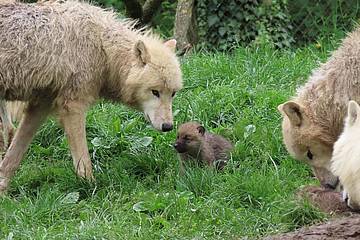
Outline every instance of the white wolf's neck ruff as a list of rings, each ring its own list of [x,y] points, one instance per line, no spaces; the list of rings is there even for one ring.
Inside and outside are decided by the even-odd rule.
[[[349,100],[355,100],[360,102],[360,27],[357,30],[349,34],[343,41],[340,47],[334,52],[327,62],[322,64],[319,68],[314,71],[306,84],[298,90],[295,99],[306,108],[318,125],[323,126],[328,129],[330,134],[337,138],[342,131],[344,118],[346,115],[346,107]]]

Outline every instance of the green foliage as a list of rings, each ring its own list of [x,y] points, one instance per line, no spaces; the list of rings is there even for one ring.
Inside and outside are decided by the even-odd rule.
[[[177,2],[176,0],[166,0],[168,1],[163,1],[160,9],[159,13],[155,15],[152,21],[152,26],[154,27],[155,31],[162,35],[163,37],[168,38],[173,36],[173,31],[175,19]]]
[[[115,0],[95,0],[94,2],[98,5],[105,8],[112,8],[118,11],[123,14],[125,13],[124,5],[123,1]]]
[[[217,173],[210,168],[190,168],[183,177],[178,175],[178,160],[172,145],[176,138],[176,132],[160,133],[151,128],[141,113],[113,104],[101,102],[89,110],[87,117],[87,138],[93,163],[96,182],[90,184],[76,178],[67,142],[63,132],[53,120],[49,120],[37,134],[24,160],[13,178],[7,196],[0,198],[0,239],[178,239],[240,239],[245,236],[253,238],[290,230],[322,220],[327,216],[307,204],[295,200],[294,194],[301,185],[316,183],[308,167],[290,158],[282,143],[280,123],[281,116],[276,110],[277,105],[285,101],[294,93],[297,86],[305,82],[312,69],[328,56],[328,49],[311,47],[294,51],[282,50],[276,51],[271,48],[237,48],[231,56],[222,53],[196,54],[181,61],[185,87],[174,100],[175,126],[186,121],[198,120],[210,131],[223,134],[232,140],[235,146],[230,163],[223,172]]]
[[[360,2],[357,0],[331,0],[327,1],[315,0],[294,0],[289,2],[288,6],[291,17],[291,22],[294,27],[292,33],[297,43],[301,45],[318,40],[320,38],[332,38],[330,37],[340,38],[344,37],[344,33],[352,31],[353,26],[357,23],[360,17]]]
[[[257,43],[271,43],[280,48],[289,46],[294,41],[290,33],[291,28],[290,20],[286,6],[287,0],[281,0],[265,1],[261,2],[257,0],[231,0],[227,1],[215,0],[198,1],[197,8],[199,31],[201,47],[215,48],[221,50],[226,50],[240,44],[248,44],[254,41]]]
[[[200,40],[200,47],[215,48],[221,50],[226,50],[239,44],[243,45],[251,43],[260,44],[272,44],[279,48],[288,47],[294,44],[299,45],[303,45],[307,43],[316,41],[323,38],[328,40],[332,38],[338,39],[344,37],[345,33],[351,31],[360,17],[360,3],[356,0],[351,0],[347,1],[339,0],[322,1],[300,0],[289,1],[285,0],[258,0],[254,1],[250,0],[232,0],[228,1],[212,0],[205,0],[203,1],[198,1],[198,20]]]
[[[360,2],[357,0],[331,0],[327,1],[317,0],[230,0],[226,1],[218,0],[201,0],[197,1],[197,10],[200,41],[198,48],[202,48],[222,50],[232,49],[240,45],[246,46],[251,43],[257,45],[272,45],[278,48],[290,47],[294,45],[299,46],[323,39],[330,40],[344,37],[346,32],[350,32],[358,22],[360,17]],[[159,10],[155,15],[150,24],[154,30],[165,38],[172,37],[176,12],[177,0],[163,0]],[[94,2],[100,6],[108,8],[112,7],[121,14],[125,15],[124,3],[123,0],[95,0]],[[20,0],[26,2],[36,2],[36,0]],[[139,3],[144,4],[143,0]]]
[[[154,14],[154,16],[149,25],[159,34],[166,38],[173,36],[173,31],[176,12],[176,8],[177,0],[163,0],[159,9],[157,13]],[[107,8],[112,7],[121,14],[125,16],[126,12],[125,7],[123,0],[94,0],[99,6]],[[145,1],[139,1],[142,6]]]

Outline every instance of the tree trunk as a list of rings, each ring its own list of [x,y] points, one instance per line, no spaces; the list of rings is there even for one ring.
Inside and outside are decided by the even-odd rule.
[[[136,0],[124,0],[125,10],[126,8],[126,13],[128,17],[134,19],[138,19],[141,21],[143,14],[143,12],[141,4]]]
[[[354,215],[338,219],[334,219],[326,223],[316,225],[302,228],[294,232],[289,233],[281,234],[274,236],[264,238],[264,240],[330,240],[349,239],[353,240],[360,239],[360,218],[359,214],[354,214]]]
[[[148,0],[144,3],[143,7],[143,11],[142,22],[144,24],[149,24],[153,17],[160,7],[162,2],[162,0]]]
[[[178,49],[182,51],[186,51],[197,43],[198,39],[197,30],[196,19],[195,4],[195,0],[179,0],[177,6],[175,22],[175,38],[177,41],[177,45]]]

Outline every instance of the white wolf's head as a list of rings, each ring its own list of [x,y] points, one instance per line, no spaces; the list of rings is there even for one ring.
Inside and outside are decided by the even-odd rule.
[[[339,176],[340,182],[343,186],[344,190],[347,194],[346,200],[349,207],[359,210],[360,208],[360,151],[359,147],[360,139],[360,108],[358,104],[354,101],[350,101],[348,105],[348,114],[345,123],[344,131],[334,145],[334,149],[332,158],[331,163],[332,163],[331,168],[335,175]]]
[[[180,66],[175,54],[176,41],[172,40],[162,43],[157,39],[149,38],[145,38],[137,41],[134,47],[135,65],[131,67],[126,83],[126,95],[130,98],[131,105],[143,111],[146,117],[151,123],[155,129],[162,131],[170,131],[173,127],[172,100],[175,95],[182,87],[182,79]]]
[[[325,128],[318,124],[312,113],[305,107],[298,103],[293,101],[290,101],[278,106],[278,109],[283,117],[282,128],[283,140],[288,151],[292,157],[305,163],[309,164],[312,168],[315,175],[323,186],[327,188],[334,189],[338,187],[338,178],[331,172],[330,165],[331,155],[332,157],[333,144],[336,139],[332,139],[326,132]]]

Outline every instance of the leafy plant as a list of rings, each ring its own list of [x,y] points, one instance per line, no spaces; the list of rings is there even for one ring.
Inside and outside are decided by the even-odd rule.
[[[360,17],[360,2],[356,0],[331,0],[327,1],[315,0],[295,0],[290,3],[289,2],[288,7],[291,17],[291,22],[294,27],[292,33],[298,44],[303,45],[321,38],[327,38],[331,37],[340,38],[344,37],[344,32],[350,32]]]
[[[240,44],[248,44],[254,41],[259,44],[264,43],[270,43],[280,48],[289,46],[294,41],[290,33],[291,28],[290,19],[287,9],[286,0],[281,0],[265,1],[261,2],[257,0],[231,0],[229,1],[213,0],[198,1],[197,9],[199,29],[199,34],[201,41],[200,47],[215,48],[222,50],[228,50]]]

